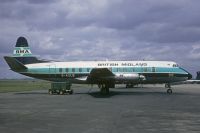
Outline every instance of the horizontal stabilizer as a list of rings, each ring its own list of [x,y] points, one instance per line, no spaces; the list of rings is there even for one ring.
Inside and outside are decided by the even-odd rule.
[[[27,67],[25,66],[20,62],[19,61],[12,57],[5,56],[4,58],[11,69],[11,70],[15,71],[19,71],[27,69]]]

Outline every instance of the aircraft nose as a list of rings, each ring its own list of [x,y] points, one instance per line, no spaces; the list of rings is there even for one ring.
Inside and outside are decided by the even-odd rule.
[[[189,78],[187,79],[192,79],[192,74],[189,73],[189,72],[182,68],[179,69],[181,69],[186,73],[188,74],[184,76],[187,76]]]
[[[192,79],[192,76],[189,72],[188,75],[188,79]]]

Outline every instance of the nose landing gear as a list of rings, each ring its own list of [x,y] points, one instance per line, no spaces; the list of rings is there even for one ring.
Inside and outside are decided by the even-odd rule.
[[[172,92],[173,92],[171,88],[171,84],[170,83],[166,83],[168,84],[165,84],[165,88],[168,88],[167,91],[168,94],[172,94]]]
[[[172,94],[172,89],[167,89],[167,93],[170,94]]]

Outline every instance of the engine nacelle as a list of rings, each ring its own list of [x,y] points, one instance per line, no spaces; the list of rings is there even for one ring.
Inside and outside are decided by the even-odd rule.
[[[115,77],[116,80],[135,80],[136,81],[141,80],[145,80],[145,76],[135,73],[131,74],[122,73],[120,74],[116,74]]]

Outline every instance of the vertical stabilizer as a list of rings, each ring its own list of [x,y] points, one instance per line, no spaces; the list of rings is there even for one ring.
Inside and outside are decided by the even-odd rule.
[[[20,36],[17,40],[14,51],[13,52],[13,56],[16,57],[27,57],[32,56],[31,50],[30,49],[28,45],[28,43],[26,39],[27,38],[21,37]]]
[[[13,56],[6,56],[4,57],[6,61],[12,70],[20,70],[25,69],[24,65],[29,64],[38,63],[49,62],[44,60],[39,60],[33,55],[32,54],[30,49],[26,38],[24,37],[19,37],[17,40],[13,53]]]

